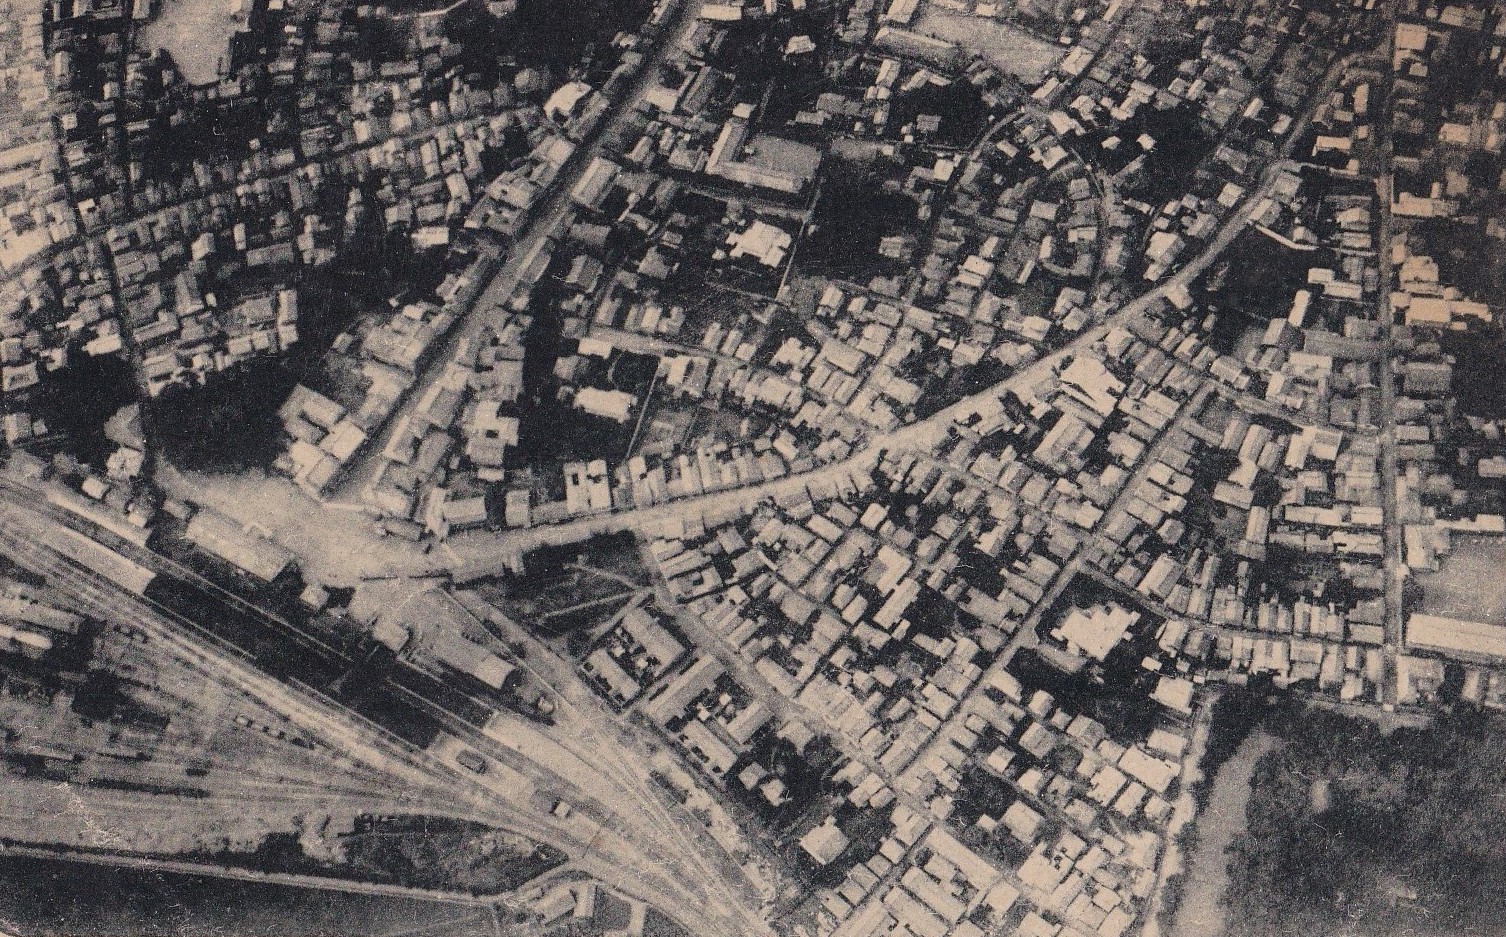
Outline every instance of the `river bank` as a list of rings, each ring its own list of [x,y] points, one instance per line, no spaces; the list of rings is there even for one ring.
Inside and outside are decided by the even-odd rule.
[[[1167,930],[1168,937],[1218,937],[1225,932],[1226,912],[1223,900],[1229,881],[1227,849],[1246,827],[1246,812],[1251,796],[1251,781],[1256,765],[1265,755],[1279,746],[1279,739],[1257,728],[1240,745],[1233,755],[1216,771],[1205,807],[1195,822],[1195,841],[1186,861],[1180,901],[1176,908],[1174,921]]]

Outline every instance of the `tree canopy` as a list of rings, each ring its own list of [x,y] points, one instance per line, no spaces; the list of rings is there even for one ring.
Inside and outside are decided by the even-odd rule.
[[[1502,933],[1506,903],[1506,717],[1467,711],[1441,717],[1425,729],[1400,728],[1386,735],[1375,723],[1291,702],[1278,707],[1266,720],[1266,728],[1286,743],[1262,759],[1253,778],[1247,830],[1231,846],[1230,929],[1234,935],[1317,935],[1335,933]]]

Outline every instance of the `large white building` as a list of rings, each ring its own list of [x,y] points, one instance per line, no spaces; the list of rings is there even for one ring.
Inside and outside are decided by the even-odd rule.
[[[623,391],[584,387],[577,392],[575,399],[575,406],[586,413],[623,423],[629,418],[632,408],[636,403],[636,397]]]
[[[1506,626],[1419,613],[1409,616],[1406,628],[1406,643],[1412,647],[1437,651],[1447,654],[1457,654],[1475,658],[1486,657],[1506,659]]]

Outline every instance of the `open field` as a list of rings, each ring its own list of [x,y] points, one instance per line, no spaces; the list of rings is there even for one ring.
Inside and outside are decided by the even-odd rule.
[[[234,12],[232,0],[159,0],[160,5],[156,16],[138,31],[139,43],[145,48],[166,50],[188,82],[205,85],[219,78],[221,61],[229,56],[229,37],[245,25],[245,14]]]
[[[956,43],[968,52],[978,52],[999,68],[1028,84],[1036,84],[1042,81],[1063,57],[1065,49],[1033,36],[1017,27],[985,17],[962,15],[927,5],[915,25],[916,31],[947,41]]]
[[[1506,566],[1506,538],[1495,537],[1455,536],[1450,554],[1441,558],[1439,572],[1418,574],[1416,578],[1424,591],[1421,611],[1489,623],[1506,623],[1506,578],[1501,575]]]
[[[379,536],[367,514],[347,507],[317,504],[287,479],[279,476],[248,474],[238,476],[176,471],[165,465],[156,477],[169,493],[221,511],[241,523],[255,526],[258,530],[298,555],[306,578],[332,585],[352,585],[363,575],[379,575],[387,567],[412,560],[416,551],[408,542]]]

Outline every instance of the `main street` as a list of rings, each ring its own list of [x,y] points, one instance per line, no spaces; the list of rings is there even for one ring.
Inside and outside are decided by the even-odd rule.
[[[361,492],[371,485],[384,453],[398,427],[405,426],[427,389],[442,376],[463,342],[474,342],[500,320],[500,311],[516,292],[534,257],[559,233],[572,207],[568,194],[584,174],[595,155],[602,152],[601,142],[629,123],[649,92],[657,85],[659,68],[693,29],[705,0],[677,0],[676,7],[665,19],[672,24],[643,59],[633,85],[614,102],[605,118],[576,150],[533,211],[533,217],[508,252],[506,260],[462,315],[461,320],[438,345],[397,411],[389,419],[382,434],[366,448],[336,493]]]
[[[1219,259],[1251,223],[1251,211],[1274,192],[1281,175],[1296,165],[1288,160],[1296,143],[1306,133],[1318,108],[1332,92],[1354,58],[1350,56],[1334,61],[1310,97],[1308,106],[1294,122],[1276,160],[1267,166],[1260,182],[1230,211],[1212,238],[1185,265],[1060,348],[1015,371],[1006,378],[923,419],[868,438],[849,457],[806,472],[735,489],[694,496],[651,506],[580,517],[557,524],[456,536],[432,557],[414,557],[407,565],[387,570],[385,574],[419,576],[450,573],[462,581],[499,573],[535,548],[580,542],[600,534],[631,531],[652,535],[688,517],[714,518],[737,515],[759,501],[807,489],[824,489],[869,471],[881,454],[892,449],[927,450],[941,443],[954,423],[1012,392],[1023,391],[1048,379],[1074,355],[1102,340],[1109,333],[1161,307],[1173,295],[1187,289]]]
[[[1396,374],[1394,360],[1397,350],[1397,330],[1391,298],[1395,274],[1392,258],[1393,241],[1394,153],[1390,119],[1393,115],[1393,69],[1389,67],[1396,48],[1395,9],[1388,5],[1384,76],[1377,89],[1382,109],[1382,119],[1378,121],[1376,157],[1380,164],[1376,182],[1377,207],[1376,256],[1378,271],[1376,309],[1385,334],[1385,346],[1379,362],[1380,416],[1379,437],[1384,549],[1383,564],[1385,617],[1385,650],[1386,669],[1383,702],[1390,709],[1398,702],[1397,658],[1404,646],[1403,613],[1403,587],[1407,571],[1404,561],[1403,519],[1398,506],[1398,464],[1396,442]]]
[[[929,450],[944,440],[953,424],[988,407],[994,401],[1012,392],[1022,392],[1049,379],[1073,356],[1101,341],[1107,334],[1157,309],[1175,292],[1188,288],[1224,253],[1249,223],[1249,208],[1273,192],[1280,171],[1288,165],[1283,161],[1269,168],[1262,183],[1227,217],[1216,234],[1188,264],[1075,338],[1072,342],[1030,363],[995,384],[925,418],[870,437],[851,456],[807,472],[736,489],[685,498],[648,507],[581,517],[558,524],[456,536],[432,557],[416,557],[403,572],[414,577],[449,572],[464,580],[497,573],[534,548],[580,542],[596,535],[631,530],[651,534],[686,517],[734,516],[756,502],[805,489],[825,488],[869,471],[882,453],[892,450]]]
[[[276,502],[276,516],[286,530],[277,538],[294,547],[305,565],[343,584],[363,578],[452,577],[462,582],[499,573],[517,564],[525,554],[537,548],[581,542],[599,534],[634,531],[650,536],[677,529],[683,518],[715,519],[734,516],[760,500],[806,489],[827,490],[871,469],[877,456],[887,449],[930,446],[944,438],[953,419],[996,397],[1032,386],[1073,354],[1101,339],[1111,329],[1128,323],[1164,303],[1173,290],[1188,287],[1219,259],[1249,223],[1249,210],[1273,192],[1278,168],[1294,165],[1284,160],[1310,125],[1317,105],[1327,99],[1351,58],[1336,61],[1314,91],[1309,108],[1294,122],[1278,161],[1266,169],[1262,181],[1227,216],[1215,234],[1185,266],[1056,351],[1006,377],[998,383],[924,419],[866,439],[848,458],[777,479],[652,505],[583,516],[530,528],[460,533],[431,553],[397,548],[390,539],[381,539],[366,526],[351,523],[346,503],[319,505],[293,493],[282,499],[261,491]],[[484,326],[487,304],[509,295],[521,276],[519,263],[511,261],[491,284],[492,299],[477,301],[462,331]],[[307,511],[338,512],[325,515],[349,537],[310,537],[289,532],[294,524],[302,531]],[[236,505],[214,495],[214,485],[201,495],[198,483],[176,485],[175,495],[213,502],[219,509],[235,513]],[[357,475],[370,479],[380,441]],[[560,200],[568,179],[560,179],[556,196]]]

